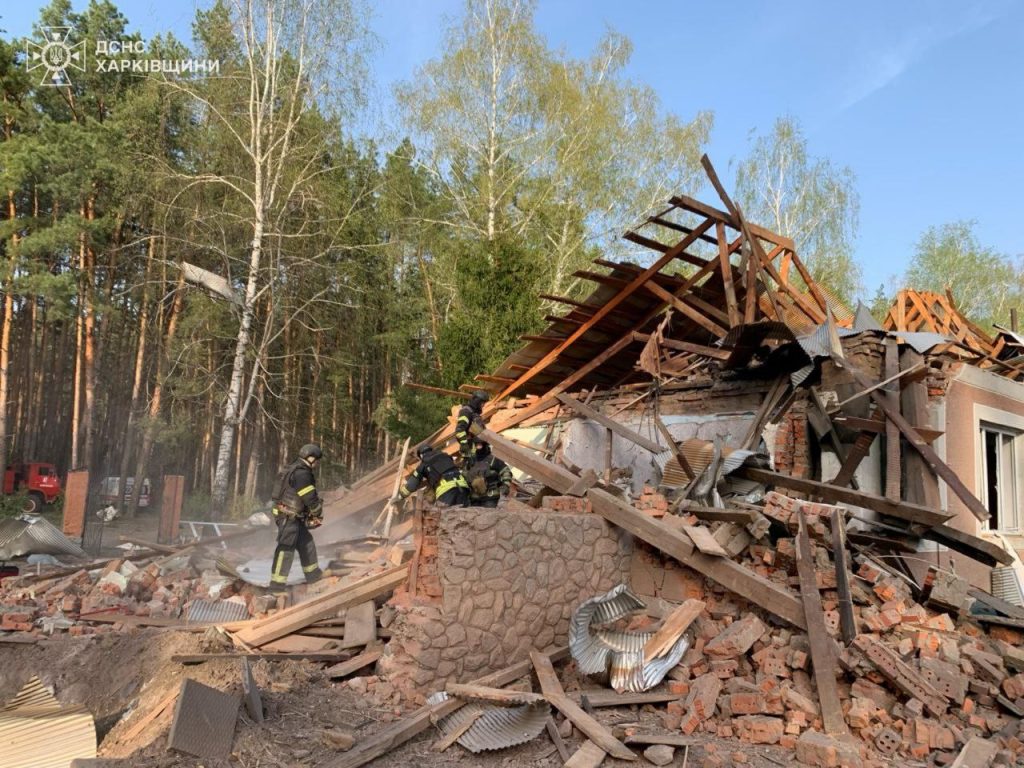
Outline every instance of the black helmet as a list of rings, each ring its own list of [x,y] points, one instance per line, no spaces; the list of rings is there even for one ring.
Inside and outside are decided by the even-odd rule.
[[[422,459],[424,455],[430,452],[432,448],[429,444],[425,443],[417,447],[416,453],[417,457]]]
[[[468,404],[470,408],[479,414],[482,410],[482,406],[489,400],[487,393],[481,390],[477,390],[473,392]]]
[[[490,453],[490,446],[488,442],[477,436],[474,440],[474,445],[477,453],[482,455],[486,455]]]
[[[319,444],[311,443],[303,446],[299,452],[299,458],[304,460],[309,459],[322,460],[322,451]]]

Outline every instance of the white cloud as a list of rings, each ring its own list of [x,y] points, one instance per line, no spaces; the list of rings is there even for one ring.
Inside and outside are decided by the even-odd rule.
[[[871,48],[852,55],[847,87],[845,88],[837,111],[842,112],[861,102],[894,81],[936,47],[954,38],[985,26],[995,20],[1010,8],[1009,0],[996,0],[972,5],[956,6],[955,11],[929,23],[919,25],[900,34],[895,39],[883,40]]]

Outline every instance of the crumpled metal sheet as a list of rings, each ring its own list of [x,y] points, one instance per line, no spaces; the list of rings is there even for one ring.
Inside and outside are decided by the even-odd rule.
[[[504,749],[533,740],[544,730],[546,722],[551,713],[548,702],[510,707],[491,706],[470,702],[452,714],[440,720],[437,725],[443,736],[447,736],[464,726],[469,721],[476,717],[475,722],[456,740],[460,745],[474,753]],[[451,697],[442,690],[427,697],[427,704],[437,704]]]
[[[83,549],[68,538],[58,529],[41,516],[28,514],[24,514],[14,518],[0,520],[0,559],[8,559],[29,554],[50,554],[57,555],[64,554],[83,558],[88,557]]]
[[[569,633],[570,652],[580,671],[592,675],[608,672],[612,688],[618,692],[627,691],[637,693],[649,690],[661,682],[670,669],[677,665],[689,647],[689,638],[685,635],[679,638],[667,654],[644,665],[643,647],[654,633],[646,632],[626,632],[601,628],[600,625],[614,622],[646,607],[645,603],[624,584],[619,584],[607,593],[584,601],[573,613]]]
[[[218,623],[245,620],[249,618],[249,611],[244,601],[227,599],[228,600],[211,600],[202,598],[191,601],[186,610],[186,623]]]
[[[674,452],[667,451],[654,456],[654,463],[661,472],[660,485],[669,488],[676,488],[688,485],[689,479],[679,465]],[[682,451],[692,469],[699,474],[703,472],[714,458],[714,447],[713,442],[694,438],[682,442]],[[720,474],[727,475],[739,468],[750,456],[754,455],[754,451],[724,448]]]
[[[858,301],[858,303],[853,324],[853,329],[855,332],[866,331],[879,331],[884,329],[870,311],[862,302]]]

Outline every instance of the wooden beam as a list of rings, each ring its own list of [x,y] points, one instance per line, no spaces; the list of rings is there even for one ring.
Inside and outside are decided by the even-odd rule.
[[[537,651],[531,651],[530,656],[543,694],[550,704],[560,711],[582,732],[604,752],[619,759],[631,761],[637,759],[636,755],[616,738],[612,734],[607,728],[587,713],[569,697],[565,693],[549,658]]]
[[[896,502],[881,496],[806,479],[793,477],[780,473],[758,468],[743,466],[733,472],[734,476],[817,496],[829,503],[844,503],[871,509],[879,513],[911,522],[929,526],[941,525],[951,518],[953,514],[906,502]]]
[[[730,328],[741,324],[741,320],[733,282],[731,261],[729,248],[723,223],[719,222],[715,225],[718,237],[719,257]]]
[[[598,768],[603,762],[607,754],[597,744],[590,740],[585,740],[564,764],[563,768]]]
[[[796,543],[796,556],[800,590],[806,621],[814,676],[825,732],[833,736],[840,736],[849,733],[843,714],[835,676],[839,665],[834,642],[827,632],[821,598],[816,579],[814,555],[808,532],[804,512],[799,509],[799,528]]]
[[[451,731],[448,735],[437,740],[431,747],[431,751],[443,752],[449,748],[476,723],[476,721],[485,713],[481,710],[470,715],[458,726]]]
[[[313,599],[278,612],[267,618],[253,622],[248,627],[237,632],[235,637],[248,646],[258,647],[290,634],[319,620],[334,615],[341,609],[388,594],[407,579],[408,566],[404,565],[333,589]]]
[[[688,211],[707,217],[716,222],[721,221],[739,231],[739,225],[732,219],[731,215],[686,195],[676,195],[670,198],[669,202]],[[749,228],[753,234],[776,245],[780,245],[790,250],[795,250],[795,244],[792,239],[781,235],[759,225],[748,223]]]
[[[686,303],[681,299],[666,290],[650,279],[643,286],[660,299],[674,308],[714,335],[720,337],[725,337],[729,331]]]
[[[626,693],[618,693],[613,690],[599,689],[572,692],[568,695],[575,700],[586,701],[586,706],[597,708],[628,706],[647,704],[666,703],[679,700],[682,695],[664,692]]]
[[[723,361],[728,359],[730,355],[729,351],[714,347],[673,339],[662,339],[659,346],[674,350],[688,352],[704,356]],[[647,342],[650,338],[650,334],[636,332],[634,336],[638,341]]]
[[[651,452],[656,454],[664,452],[672,448],[660,444],[636,432],[622,424],[587,406],[570,396],[563,394],[558,394],[557,399],[572,410],[587,418],[597,422],[609,429],[616,434]]]
[[[891,405],[885,396],[876,391],[872,391],[871,396],[890,420],[894,422],[904,437],[919,454],[931,470],[945,482],[967,508],[981,521],[987,520],[989,516],[988,510],[964,484],[959,477],[918,434],[897,408]],[[871,387],[870,382],[865,375],[854,366],[848,363],[847,368],[861,387]]]
[[[922,363],[909,369],[903,370],[896,373],[890,377],[876,383],[872,384],[865,378],[863,379],[862,390],[847,398],[831,406],[830,411],[834,412],[840,409],[847,404],[868,395],[874,395],[877,391],[886,387],[893,382],[909,375],[923,370],[926,366]]]
[[[586,493],[596,513],[661,551],[739,595],[761,606],[780,618],[801,629],[805,628],[803,609],[796,597],[783,587],[726,558],[713,557],[700,553],[689,538],[681,531],[626,504],[606,491],[594,488]]]
[[[356,672],[363,668],[376,663],[383,653],[383,649],[378,647],[359,654],[348,660],[335,665],[324,670],[324,673],[328,678],[335,679],[343,678]]]
[[[891,420],[886,420],[885,438],[886,456],[885,497],[898,502],[902,497],[902,475],[899,430]],[[891,408],[899,409],[900,387],[895,381],[900,372],[897,341],[893,338],[886,338],[884,344],[884,375],[889,382],[883,395],[888,401]]]
[[[850,586],[851,577],[850,570],[849,554],[846,543],[846,536],[844,515],[837,509],[831,512],[832,541],[838,599],[838,611],[840,615],[840,631],[843,644],[848,646],[856,636],[857,632]]]
[[[865,418],[845,416],[834,416],[832,420],[836,424],[850,429],[875,433],[885,432],[885,418]],[[946,433],[942,431],[920,426],[913,426],[920,436],[930,444]],[[904,395],[909,387],[903,390]]]

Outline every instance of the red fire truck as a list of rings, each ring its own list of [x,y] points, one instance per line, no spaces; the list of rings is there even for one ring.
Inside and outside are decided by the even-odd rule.
[[[25,508],[26,512],[41,512],[44,505],[52,503],[62,491],[61,484],[54,465],[48,463],[34,462],[7,465],[5,474],[3,490],[4,494],[11,494],[23,490],[27,491],[28,501]]]

